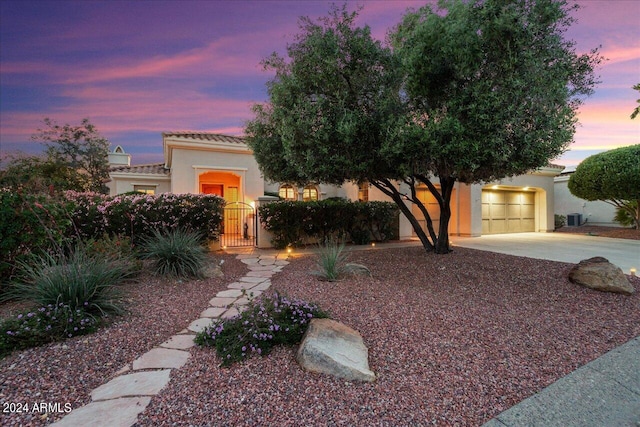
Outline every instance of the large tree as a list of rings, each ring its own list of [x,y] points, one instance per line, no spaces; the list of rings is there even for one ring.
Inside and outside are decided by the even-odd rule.
[[[591,156],[582,161],[571,176],[568,185],[570,192],[577,197],[591,201],[600,200],[610,204],[627,213],[633,220],[635,224],[635,228],[640,229],[640,144],[611,150]]]
[[[355,13],[349,14],[343,7],[318,23],[303,18],[297,41],[287,47],[289,61],[275,54],[264,63],[277,73],[268,85],[270,103],[254,107],[256,118],[246,126],[250,144],[266,177],[276,180],[308,180],[340,184],[346,181],[368,181],[396,202],[426,248],[443,254],[449,251],[448,227],[454,182],[476,183],[523,173],[543,166],[563,152],[571,141],[581,96],[589,94],[594,83],[593,69],[599,58],[595,52],[578,56],[571,43],[563,40],[562,33],[572,21],[566,2],[549,0],[487,0],[472,2],[442,2],[437,12],[427,6],[407,15],[391,36],[393,50],[372,39],[368,27],[355,27]],[[420,184],[428,187],[441,208],[439,230],[435,230],[427,209],[417,196]],[[414,202],[427,220],[424,230],[405,201]]]
[[[32,136],[33,140],[43,143],[46,147],[47,162],[68,167],[74,171],[70,175],[80,179],[79,190],[107,193],[108,189],[105,184],[109,179],[109,164],[108,159],[109,141],[100,134],[96,128],[87,118],[83,119],[80,125],[72,125],[68,124],[60,125],[48,118],[44,118],[45,127]]]

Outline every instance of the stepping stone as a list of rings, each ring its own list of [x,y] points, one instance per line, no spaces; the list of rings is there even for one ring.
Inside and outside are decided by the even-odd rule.
[[[259,259],[255,257],[251,257],[253,258],[249,258],[241,259],[241,262],[248,265],[257,264],[259,261]]]
[[[174,349],[185,350],[189,349],[195,345],[194,340],[194,335],[188,334],[184,334],[182,335],[175,335],[171,337],[166,341],[159,345],[162,347]]]
[[[253,283],[255,284],[263,282],[268,279],[264,277],[250,277],[246,276],[239,279],[237,280],[240,282]]]
[[[256,283],[250,282],[234,282],[230,284],[229,283],[228,288],[232,289],[236,289],[245,290],[250,289],[255,286],[256,286]]]
[[[237,298],[235,297],[215,297],[209,301],[209,305],[215,307],[227,307],[235,302]]]
[[[276,260],[272,258],[270,259],[263,259],[259,260],[259,264],[265,266],[275,265]]]
[[[272,269],[268,270],[262,271],[251,271],[246,274],[246,277],[268,278],[270,278],[274,273]]]
[[[189,352],[174,349],[154,348],[137,359],[133,363],[133,370],[150,369],[175,368],[181,368],[187,361],[190,355]]]
[[[201,313],[201,317],[204,318],[216,318],[223,314],[227,309],[226,307],[210,307]]]
[[[216,297],[223,298],[236,298],[240,297],[244,294],[241,290],[233,289],[228,289],[230,290],[221,291],[217,293]]]
[[[236,303],[235,301],[234,306],[241,306],[239,307],[246,306],[249,302],[249,298],[244,297],[236,300]]]
[[[119,376],[130,371],[131,371],[131,365],[132,364],[128,363],[115,373],[114,376]]]
[[[228,319],[238,315],[239,313],[238,309],[234,307],[231,308],[221,316],[224,319]]]
[[[261,260],[275,260],[276,258],[276,256],[272,255],[260,255],[259,258]]]
[[[158,394],[162,388],[168,384],[170,377],[170,369],[142,372],[119,376],[97,388],[91,392],[92,401],[96,401],[135,396],[152,396]]]
[[[256,258],[258,257],[254,254],[238,254],[237,256],[236,254],[236,259],[240,260],[250,258]]]
[[[290,262],[285,260],[281,260],[279,259],[275,261],[275,265],[280,266],[285,266],[290,264]]]
[[[271,281],[266,281],[264,282],[259,284],[251,289],[252,292],[259,291],[264,291],[268,289],[271,285]]]
[[[266,265],[253,264],[255,265],[250,265],[249,268],[250,272],[267,271],[273,271],[274,269],[275,268],[271,265],[265,266]]]
[[[74,410],[58,422],[51,424],[51,426],[62,427],[93,426],[91,427],[128,427],[136,423],[138,415],[144,411],[151,401],[151,397],[146,396],[142,397],[135,397],[114,399],[106,401],[94,402]]]
[[[194,321],[189,325],[188,329],[193,332],[198,333],[202,331],[212,323],[212,319],[203,317],[198,319]]]

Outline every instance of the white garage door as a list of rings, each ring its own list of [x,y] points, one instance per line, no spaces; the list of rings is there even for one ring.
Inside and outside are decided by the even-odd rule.
[[[535,193],[522,191],[488,190],[482,190],[482,234],[497,234],[508,233],[531,232],[535,231]]]

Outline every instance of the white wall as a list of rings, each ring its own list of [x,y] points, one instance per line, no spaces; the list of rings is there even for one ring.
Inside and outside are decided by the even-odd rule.
[[[615,207],[602,201],[586,201],[575,196],[568,190],[568,182],[571,175],[563,175],[556,178],[554,183],[555,205],[555,213],[560,215],[567,216],[567,214],[576,213],[582,214],[582,221],[590,225],[595,225],[619,227],[621,225],[613,221],[616,211]]]

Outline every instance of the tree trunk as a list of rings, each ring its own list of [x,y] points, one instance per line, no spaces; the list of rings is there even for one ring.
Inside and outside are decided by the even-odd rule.
[[[438,199],[440,206],[440,217],[438,237],[437,241],[435,243],[435,252],[438,254],[446,254],[451,252],[449,241],[449,237],[448,228],[451,216],[451,209],[450,204],[455,180],[450,178],[440,178],[442,199]]]

